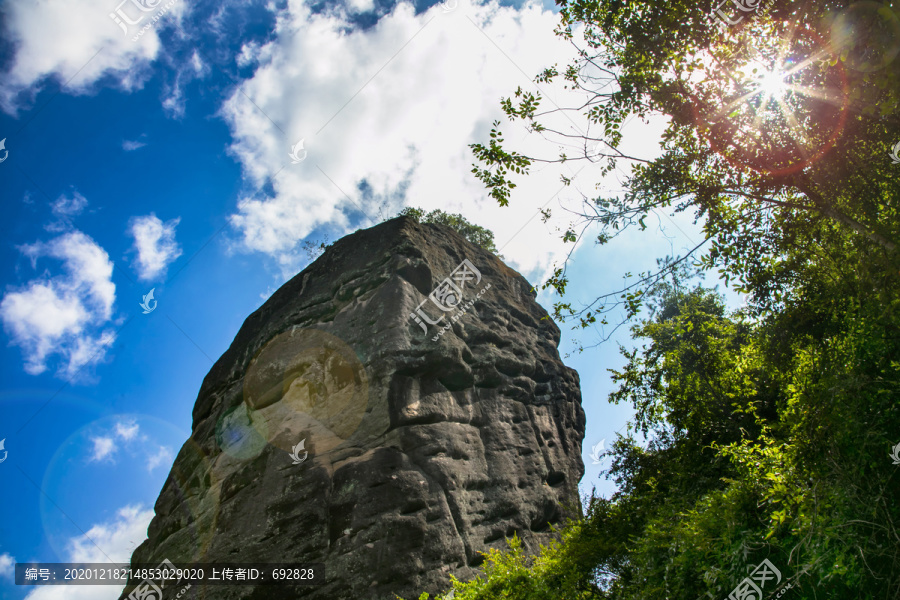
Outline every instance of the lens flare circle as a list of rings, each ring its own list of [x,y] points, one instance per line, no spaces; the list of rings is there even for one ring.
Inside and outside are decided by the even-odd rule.
[[[268,437],[268,425],[264,419],[254,419],[246,404],[243,403],[226,411],[218,420],[215,431],[216,441],[222,451],[232,457],[241,460],[247,460],[257,457],[266,446]]]
[[[361,423],[368,405],[369,383],[365,368],[353,349],[341,339],[320,329],[308,328],[295,328],[275,335],[253,359],[243,381],[244,402],[248,416],[253,422],[265,423],[265,435],[268,443],[289,453],[297,443],[305,439],[305,447],[311,455],[320,455],[342,444],[354,435]]]
[[[85,550],[100,552],[78,532],[90,532],[90,528],[99,526],[95,517],[82,516],[85,505],[77,501],[84,498],[86,482],[108,476],[111,489],[100,495],[106,502],[88,504],[93,515],[98,509],[112,515],[114,509],[139,505],[142,498],[151,497],[149,509],[159,490],[157,484],[148,484],[146,460],[158,449],[154,444],[161,438],[183,440],[184,430],[167,421],[150,415],[135,413],[123,413],[98,418],[79,428],[62,441],[51,457],[40,481],[39,509],[46,540],[59,562],[67,562],[75,549],[73,539]],[[167,509],[181,514],[179,520],[188,525],[177,534],[183,550],[198,557],[202,555],[212,538],[218,513],[218,489],[200,495],[188,482],[199,482],[198,474],[209,472],[209,462],[201,450],[189,439],[177,455],[190,457],[184,464],[191,464],[191,473],[185,473],[175,463],[165,480],[167,485],[175,485],[176,504]],[[139,425],[133,437],[116,436],[116,426],[123,423]],[[105,436],[113,440],[115,447],[103,446],[108,453],[96,453],[98,447],[93,440]],[[109,556],[115,561],[132,559],[129,551],[129,556]],[[132,551],[145,540],[141,538],[132,540]],[[164,472],[170,465],[160,464],[158,468]],[[102,482],[99,490],[105,490],[107,483]],[[45,561],[54,562],[53,557],[44,557]],[[96,491],[89,491],[90,496],[97,496]],[[101,556],[101,563],[108,559]],[[173,556],[172,561],[182,558]]]

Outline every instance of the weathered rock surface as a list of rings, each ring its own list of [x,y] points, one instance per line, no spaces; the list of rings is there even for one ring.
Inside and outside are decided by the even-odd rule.
[[[553,538],[549,527],[581,513],[577,484],[585,470],[580,456],[585,423],[577,373],[562,364],[557,350],[560,334],[522,276],[451,229],[402,217],[338,240],[315,262],[284,285],[244,322],[232,345],[205,377],[193,410],[193,433],[181,450],[157,502],[147,539],[133,554],[134,563],[184,562],[325,563],[327,583],[314,587],[194,586],[184,598],[358,600],[417,597],[420,592],[441,593],[449,587],[449,575],[470,579],[489,548],[505,549],[505,537],[517,534],[530,554]],[[444,318],[426,331],[410,315],[467,258],[477,271],[454,272],[468,310],[455,321],[428,300],[421,308],[430,319]],[[454,304],[452,292],[443,303]]]

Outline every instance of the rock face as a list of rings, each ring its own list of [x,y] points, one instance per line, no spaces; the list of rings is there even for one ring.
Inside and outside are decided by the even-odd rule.
[[[416,598],[423,590],[435,594],[448,590],[450,573],[463,580],[471,578],[489,548],[506,549],[505,537],[517,534],[529,554],[553,538],[550,527],[582,513],[577,485],[584,471],[581,454],[585,423],[577,373],[562,364],[557,350],[560,334],[522,276],[451,229],[402,217],[344,237],[280,289],[244,323],[232,344],[205,377],[194,408],[192,435],[180,451],[157,502],[147,540],[134,552],[133,562],[325,563],[325,583],[316,587],[194,586],[183,598],[357,600]]]

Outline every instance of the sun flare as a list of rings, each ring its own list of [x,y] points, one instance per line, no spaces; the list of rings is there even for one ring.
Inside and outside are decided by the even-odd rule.
[[[787,85],[784,80],[785,73],[777,71],[772,71],[764,74],[759,81],[759,89],[768,96],[778,98],[782,97],[787,89]]]
[[[749,47],[729,65],[726,57],[712,68],[701,75],[695,89],[703,92],[691,97],[701,133],[714,151],[733,164],[745,166],[762,173],[777,175],[795,173],[821,158],[834,144],[844,127],[849,99],[846,77],[841,60],[834,61],[830,47],[811,30],[792,29],[762,49]]]

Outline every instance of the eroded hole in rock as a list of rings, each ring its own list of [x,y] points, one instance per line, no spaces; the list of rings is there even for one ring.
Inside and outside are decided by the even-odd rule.
[[[344,531],[351,528],[353,509],[356,503],[349,503],[337,504],[329,507],[328,512],[328,523],[329,539],[332,544],[345,535]]]
[[[428,506],[425,501],[420,499],[416,499],[409,502],[404,505],[400,510],[400,514],[409,514],[414,513],[427,508]]]
[[[549,500],[544,502],[541,511],[531,520],[530,527],[531,531],[539,532],[546,531],[552,524],[556,524],[561,520],[562,516],[560,507],[556,504]]]
[[[546,480],[549,486],[554,487],[558,486],[565,482],[566,478],[565,473],[557,471],[551,471],[548,475]]]
[[[488,544],[504,537],[505,529],[495,529],[489,534],[483,538],[483,543]]]

